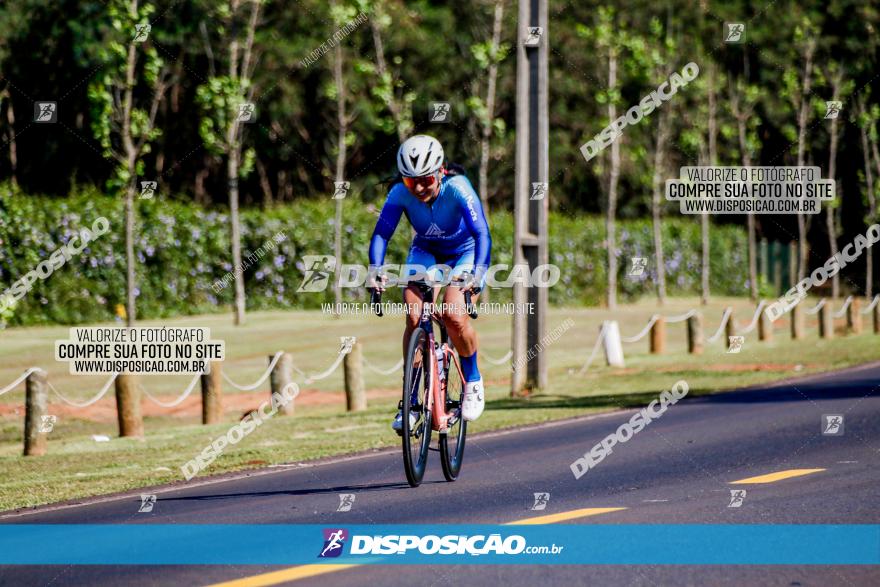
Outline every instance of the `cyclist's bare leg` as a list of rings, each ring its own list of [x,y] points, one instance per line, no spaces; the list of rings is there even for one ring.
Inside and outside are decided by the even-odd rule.
[[[470,318],[466,312],[463,291],[458,287],[450,286],[445,289],[443,319],[454,346],[460,355],[471,356],[478,350],[478,344],[476,332],[472,326]],[[472,298],[472,303],[476,304],[479,296],[475,294]]]

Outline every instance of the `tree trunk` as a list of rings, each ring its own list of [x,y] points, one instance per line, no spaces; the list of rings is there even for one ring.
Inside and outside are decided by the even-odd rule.
[[[706,306],[709,302],[710,292],[710,219],[708,214],[701,214],[701,249],[702,253],[701,264],[701,304]],[[709,70],[708,93],[709,110],[708,123],[708,136],[709,166],[717,166],[717,105],[715,85],[715,67],[710,65]]]
[[[657,286],[658,304],[663,305],[666,300],[666,289],[665,262],[662,243],[662,222],[661,217],[662,195],[662,176],[665,163],[665,153],[668,130],[668,117],[662,111],[658,116],[658,122],[654,156],[652,182],[652,210],[653,240],[655,252],[655,261],[657,276]]]
[[[341,45],[337,44],[335,48],[334,65],[334,78],[336,83],[338,132],[337,145],[337,155],[335,177],[337,182],[343,182],[347,149],[345,139],[348,127],[348,120],[346,114],[346,101],[343,73],[343,57]],[[334,285],[334,297],[336,304],[340,304],[342,300],[341,288],[339,284],[342,261],[342,211],[343,199],[335,199],[334,254],[336,258],[336,263]],[[336,314],[337,319],[342,314]]]
[[[403,143],[406,137],[406,130],[402,124],[401,109],[399,104],[395,96],[393,78],[389,71],[385,60],[384,45],[381,35],[380,22],[383,11],[382,1],[377,1],[374,6],[374,15],[369,20],[371,24],[373,39],[376,51],[376,55],[377,69],[380,77],[384,80],[387,74],[390,86],[390,91],[388,103],[388,107],[394,121],[397,134],[400,143]]]
[[[234,281],[235,285],[235,305],[234,324],[238,326],[245,324],[245,292],[243,280],[243,269],[242,265],[239,208],[239,195],[238,182],[240,147],[237,143],[231,148],[227,161],[227,174],[229,197],[231,233]],[[237,119],[232,124],[237,127]]]
[[[757,301],[759,295],[758,286],[757,261],[756,230],[755,214],[749,213],[747,219],[748,259],[750,291],[750,300]],[[750,167],[752,162],[747,137],[747,121],[750,113],[741,112],[738,108],[738,99],[732,99],[731,103],[737,123],[738,136],[741,153],[742,163],[743,167]]]
[[[797,163],[799,167],[804,165],[806,142],[806,129],[809,112],[809,97],[812,81],[812,64],[815,47],[815,40],[809,39],[805,48],[804,55],[805,65],[804,69],[803,88],[799,101],[798,130],[798,148]],[[798,266],[798,281],[806,277],[808,265],[809,245],[807,241],[807,222],[805,214],[797,214],[798,226],[798,251],[799,255]]]
[[[836,180],[836,160],[839,140],[838,127],[838,118],[831,119],[828,178],[835,181],[835,187],[839,189],[839,184]],[[835,208],[829,201],[826,205],[826,226],[830,252],[829,257],[838,254],[837,235],[835,217]],[[832,101],[837,101],[839,97],[842,76],[838,74],[831,80],[833,91]],[[835,273],[832,278],[832,299],[838,300],[840,292],[839,273]],[[836,201],[839,206],[842,200],[842,195],[836,190]]]
[[[130,42],[128,46],[126,69],[126,86],[124,90],[121,138],[124,150],[126,167],[128,174],[128,186],[125,196],[125,237],[126,259],[126,323],[128,327],[132,327],[136,319],[136,301],[135,296],[136,280],[134,246],[135,215],[134,208],[134,198],[137,182],[136,172],[137,154],[131,131],[131,122],[136,61],[137,54],[134,42]],[[130,4],[130,10],[134,15],[137,11],[137,0],[133,0]]]
[[[17,187],[17,148],[15,128],[15,121],[13,101],[11,95],[7,89],[0,96],[0,103],[5,95],[7,99],[6,116],[8,127],[8,136],[10,171],[10,180],[13,187]]]
[[[271,185],[265,166],[259,158],[257,158],[255,163],[258,172],[261,189],[263,193],[263,208],[266,209],[272,206],[274,198]]]
[[[863,153],[867,193],[868,193],[869,213],[869,224],[876,222],[876,200],[874,192],[873,172],[871,166],[867,128],[862,127],[861,129],[861,138]],[[866,247],[866,260],[867,264],[866,271],[865,296],[869,298],[873,297],[873,256],[872,247]],[[865,113],[864,101],[860,101],[859,103],[861,114]]]
[[[617,136],[611,145],[611,161],[608,194],[608,202],[606,214],[606,234],[608,261],[607,292],[607,305],[609,309],[615,309],[617,301],[617,268],[616,245],[616,226],[615,222],[617,201],[617,193],[620,165],[620,136]],[[616,52],[613,48],[609,50],[609,81],[608,85],[609,91],[615,90],[617,83],[617,57]],[[608,109],[609,121],[616,121],[616,107],[613,100],[609,100]]]
[[[481,145],[481,154],[479,172],[478,187],[484,210],[488,213],[489,205],[488,171],[494,115],[498,66],[496,59],[499,50],[504,7],[503,0],[497,0],[495,6],[492,39],[488,72],[486,106],[486,112],[482,130]]]

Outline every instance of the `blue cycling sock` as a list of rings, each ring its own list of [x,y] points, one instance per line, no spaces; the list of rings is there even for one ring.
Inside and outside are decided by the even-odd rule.
[[[459,356],[462,369],[466,382],[471,382],[479,380],[481,377],[477,365],[477,352],[468,357],[460,354]]]

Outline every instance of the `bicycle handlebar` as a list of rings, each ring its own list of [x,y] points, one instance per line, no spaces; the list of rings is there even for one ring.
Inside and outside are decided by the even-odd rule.
[[[468,314],[472,319],[477,319],[478,316],[477,311],[475,306],[472,302],[472,291],[465,291],[464,293],[465,307]]]
[[[378,317],[383,317],[383,312],[381,306],[382,293],[375,289],[371,289],[371,306],[374,311]]]

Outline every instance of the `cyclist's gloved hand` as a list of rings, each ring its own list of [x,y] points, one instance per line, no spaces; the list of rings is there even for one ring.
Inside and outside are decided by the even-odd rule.
[[[460,288],[461,286],[462,291],[470,291],[474,296],[480,293],[482,289],[476,279],[474,274],[470,272],[463,272],[458,279]]]
[[[371,268],[368,274],[366,285],[368,290],[375,290],[382,294],[385,290],[385,286],[388,280],[388,276],[385,274]]]

